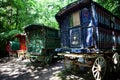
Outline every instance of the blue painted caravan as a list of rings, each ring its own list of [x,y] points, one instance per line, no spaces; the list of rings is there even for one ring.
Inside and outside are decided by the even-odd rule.
[[[56,48],[56,50],[58,53],[58,55],[61,55],[65,57],[65,69],[71,69],[71,65],[77,65],[80,67],[89,67],[92,72],[93,76],[95,80],[100,80],[106,77],[106,68],[110,67],[111,68],[113,72],[118,71],[119,67],[119,63],[120,59],[119,60],[120,50],[120,39],[119,41],[120,33],[120,19],[116,16],[101,6],[95,2],[94,2],[91,0],[78,0],[66,6],[59,11],[55,16],[58,23],[59,23],[61,36],[61,48]],[[112,61],[112,65],[111,63]]]

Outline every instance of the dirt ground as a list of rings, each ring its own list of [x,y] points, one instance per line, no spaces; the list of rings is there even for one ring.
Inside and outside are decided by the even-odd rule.
[[[63,65],[59,62],[54,63],[54,66],[53,64],[48,66],[49,65],[42,67],[44,66],[40,67],[42,66],[38,64],[40,63],[32,64],[29,60],[29,59],[24,60],[20,60],[16,58],[10,58],[12,59],[6,58],[4,58],[0,60],[0,80],[60,80],[60,78],[55,75],[60,72],[63,68]]]
[[[76,76],[71,74],[66,76],[63,76],[65,75],[60,73],[63,71],[64,71],[63,62],[64,61],[56,61],[51,64],[52,65],[41,66],[39,62],[35,63],[34,64],[29,61],[29,59],[21,60],[20,60],[17,58],[9,58],[8,57],[0,59],[0,80],[87,80],[85,79],[89,80],[93,80],[94,79],[90,79],[88,75],[87,77],[86,74],[82,75],[83,77],[84,75],[84,78],[80,76]],[[110,80],[112,79],[107,79]],[[120,79],[116,79],[119,80],[120,80]],[[62,75],[62,79],[61,77]]]

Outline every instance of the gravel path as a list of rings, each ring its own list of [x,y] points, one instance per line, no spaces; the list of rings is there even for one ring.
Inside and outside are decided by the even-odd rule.
[[[15,59],[4,58],[4,61],[3,59],[1,60],[0,61],[0,80],[61,80],[56,74],[60,72],[62,69],[63,71],[63,64],[61,62],[57,62],[49,66],[46,66],[42,67],[38,64],[40,63],[35,64],[31,64],[29,60],[28,59],[24,60],[20,61],[22,60],[17,59],[13,58]]]
[[[28,59],[24,60],[20,60],[16,58],[2,58],[4,59],[0,59],[0,80],[94,80],[92,79],[94,78],[90,79],[91,77],[90,78],[89,74],[83,74],[80,76],[76,76],[72,74],[66,75],[60,73],[64,71],[63,62],[61,61],[57,61],[50,65],[44,66],[44,67],[40,65],[40,63],[39,62],[34,64],[29,61]],[[111,76],[109,77],[110,79],[106,79],[108,80],[111,80],[111,78]],[[62,76],[57,76],[60,75]],[[113,80],[114,80],[114,78],[112,79]],[[116,79],[119,80],[120,80],[120,79]],[[118,72],[117,74],[119,74]]]

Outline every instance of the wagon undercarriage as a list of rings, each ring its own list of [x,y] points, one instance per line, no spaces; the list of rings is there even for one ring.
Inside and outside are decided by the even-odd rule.
[[[111,54],[107,53],[106,54],[100,53],[96,53],[84,54],[68,53],[58,53],[58,55],[63,56],[64,56],[65,60],[64,58],[64,64],[65,70],[71,70],[73,67],[73,66],[77,66],[77,67],[77,71],[78,69],[83,70],[89,69],[87,72],[92,72],[93,76],[95,80],[100,80],[106,77],[108,72],[117,72],[119,69],[119,62],[120,64],[119,60],[120,62],[119,58],[119,54],[116,52],[115,52]],[[76,67],[74,67],[75,69]]]

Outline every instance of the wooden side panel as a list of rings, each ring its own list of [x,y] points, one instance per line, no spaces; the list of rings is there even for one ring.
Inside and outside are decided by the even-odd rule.
[[[60,46],[60,42],[59,38],[46,38],[45,46],[46,44],[45,49],[53,49],[61,47]]]
[[[54,49],[60,47],[60,38],[59,40],[58,30],[52,30],[48,29],[46,30],[45,43],[45,49]]]
[[[99,32],[99,36],[98,45],[99,49],[104,49],[105,50],[112,49],[113,43],[112,36],[113,38],[112,34],[112,30],[106,29],[102,27],[100,27],[98,28]]]
[[[73,23],[71,22],[73,22],[71,18],[70,20],[70,15],[63,17],[63,21],[62,19],[60,26],[61,25],[60,33],[61,43],[61,47],[69,47],[69,33],[68,35],[69,31],[69,27],[72,27]]]
[[[98,22],[102,24],[106,25],[106,27],[109,26],[110,28],[110,14],[104,11],[100,8],[96,6],[96,10],[98,18]]]
[[[43,32],[40,30],[34,30],[31,32],[30,33],[28,36],[29,40],[27,45],[28,49],[28,52],[33,52],[34,53],[41,54],[42,48],[43,50],[45,42],[45,38],[44,34],[45,35],[43,30]]]

